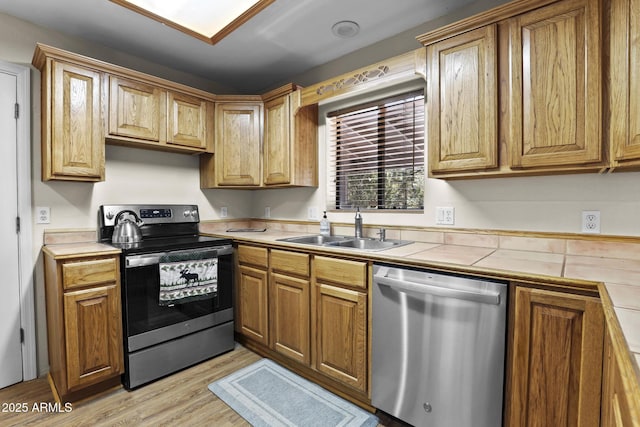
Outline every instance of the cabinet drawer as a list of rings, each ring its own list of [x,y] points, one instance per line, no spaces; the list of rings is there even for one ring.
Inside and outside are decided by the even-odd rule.
[[[317,279],[323,281],[328,281],[337,284],[367,289],[367,264],[363,262],[337,259],[318,256],[314,258],[314,269]]]
[[[271,268],[275,271],[297,275],[305,277],[309,277],[309,256],[308,254],[276,250],[271,250]]]
[[[268,267],[268,252],[266,248],[262,248],[242,245],[239,245],[237,250],[239,263],[244,264],[249,264],[266,268]]]
[[[118,271],[117,258],[110,258],[106,259],[100,259],[75,262],[69,262],[62,265],[63,287],[65,290],[111,282],[118,280]]]

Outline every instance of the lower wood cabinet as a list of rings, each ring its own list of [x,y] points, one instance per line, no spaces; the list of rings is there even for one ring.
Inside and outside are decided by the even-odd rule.
[[[346,260],[318,256],[314,258],[315,294],[315,369],[351,387],[363,392],[368,390],[367,376],[368,372],[368,353],[367,278],[366,271],[368,266],[365,262]]]
[[[316,285],[316,313],[317,317],[316,330],[316,369],[360,391],[367,391],[367,297],[366,293],[321,283]]]
[[[322,379],[322,384],[340,388],[344,396],[356,392],[358,401],[365,401],[368,389],[368,319],[367,266],[366,262],[311,255],[307,253],[240,244],[237,249],[237,269],[236,332],[246,339],[251,348],[267,356],[283,356],[291,367],[298,367],[315,380]]]
[[[59,401],[75,400],[86,396],[86,389],[102,384],[115,385],[120,383],[120,374],[124,371],[123,352],[119,262],[118,255],[56,258],[45,250],[45,285],[47,308],[47,326],[50,372],[49,377],[55,398]]]
[[[120,317],[120,301],[119,285],[115,283],[109,285],[64,293],[64,313],[67,354],[67,372],[68,388],[72,389],[95,383],[98,379],[110,377],[121,372],[122,365],[118,362],[119,356],[122,352],[121,342],[117,342],[111,337],[118,334]]]
[[[251,339],[263,345],[268,345],[269,341],[268,328],[268,275],[267,270],[268,260],[267,249],[243,245],[239,245],[237,252],[239,266],[237,277],[236,330]]]
[[[605,336],[603,368],[602,400],[601,423],[601,427],[612,427],[637,426],[640,418],[640,391],[633,378],[624,376],[621,367],[621,362],[626,363],[621,359],[628,356],[617,353],[614,348],[613,339],[613,335],[609,329]],[[630,361],[626,361],[630,369],[625,370],[628,372],[633,372]],[[627,345],[623,340],[617,344],[623,347]]]
[[[506,395],[507,415],[504,425],[511,426],[537,425],[542,426],[598,426],[600,422],[600,407],[604,322],[603,310],[599,298],[514,286],[511,304],[513,327],[513,336],[510,366],[510,393]]]
[[[271,250],[270,257],[270,265],[271,271],[269,282],[270,347],[275,351],[291,359],[308,366],[311,360],[310,349],[310,303],[309,254],[277,250]]]
[[[267,271],[245,266],[240,266],[239,269],[239,319],[240,328],[242,333],[263,344],[268,345],[267,281]]]

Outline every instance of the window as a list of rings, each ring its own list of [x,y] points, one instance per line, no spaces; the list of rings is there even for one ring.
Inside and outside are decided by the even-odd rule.
[[[329,137],[329,209],[391,209],[412,210],[423,209],[424,203],[425,164],[424,151],[424,93],[420,91],[389,98],[343,110],[331,112],[327,117],[327,126]]]

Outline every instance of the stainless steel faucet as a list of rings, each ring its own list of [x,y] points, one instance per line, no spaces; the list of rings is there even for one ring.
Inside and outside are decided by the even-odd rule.
[[[379,235],[379,241],[385,241],[386,239],[386,229],[384,228],[380,228],[377,234]]]
[[[359,209],[359,207],[357,207],[355,218],[355,237],[357,238],[361,238],[362,236],[362,218]]]

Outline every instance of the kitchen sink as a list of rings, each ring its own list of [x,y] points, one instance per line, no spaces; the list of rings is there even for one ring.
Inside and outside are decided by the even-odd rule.
[[[410,241],[405,241],[392,239],[388,239],[381,241],[376,239],[362,238],[350,238],[352,239],[331,242],[326,246],[335,246],[343,248],[351,248],[365,250],[376,251],[405,245],[413,242]]]
[[[335,235],[331,236],[315,235],[309,235],[305,236],[300,236],[278,239],[276,240],[291,243],[306,244],[318,246],[342,248],[347,249],[354,249],[370,251],[380,251],[413,243],[412,241],[392,239],[387,239],[383,241],[371,238],[356,238],[352,236],[345,236]]]
[[[307,236],[300,236],[287,238],[277,239],[279,241],[283,241],[291,243],[307,244],[316,245],[322,245],[335,242],[340,242],[351,237],[345,236],[340,236],[334,235],[335,236],[316,235],[309,235]]]

